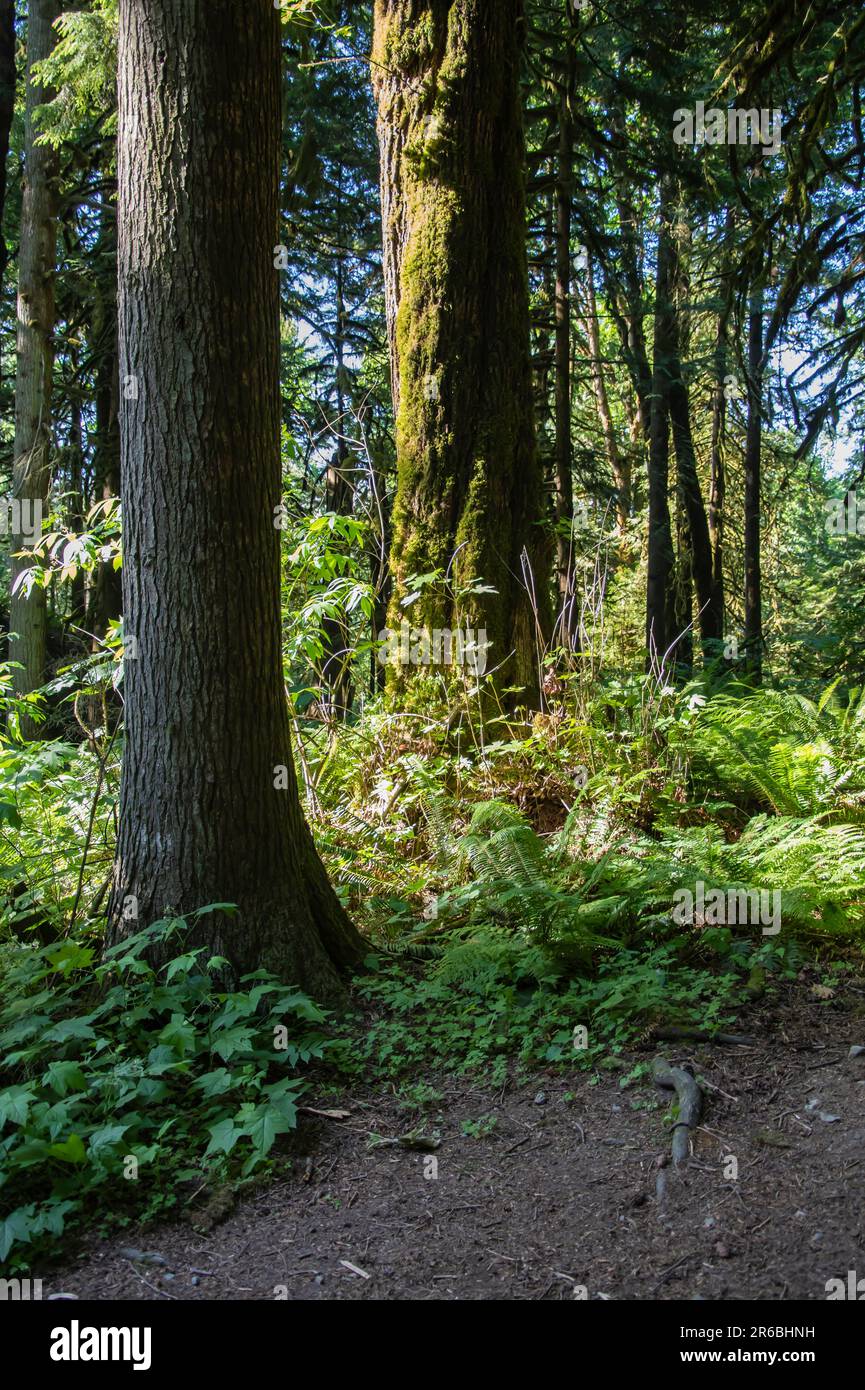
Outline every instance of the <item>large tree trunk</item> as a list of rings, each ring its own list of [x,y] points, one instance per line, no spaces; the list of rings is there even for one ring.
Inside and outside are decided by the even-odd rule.
[[[392,557],[395,590],[392,625],[397,627],[410,575],[450,571],[454,589],[479,576],[496,593],[475,595],[457,605],[440,588],[427,587],[410,611],[417,627],[456,628],[460,618],[485,632],[502,682],[532,688],[537,685],[536,624],[522,585],[522,553],[527,550],[543,622],[547,621],[547,555],[538,530],[543,513],[542,477],[533,425],[525,238],[524,145],[519,87],[522,0],[376,0],[372,67],[382,159],[385,280],[397,425],[397,479]]]
[[[32,79],[32,66],[50,56],[55,40],[53,22],[59,11],[55,0],[30,0],[28,15],[27,70],[24,151],[24,183],[21,219],[17,308],[17,356],[13,492],[27,518],[41,515],[48,497],[50,481],[51,419],[56,241],[57,156],[50,148],[37,144],[36,108],[48,100],[51,93]],[[23,571],[32,566],[27,559],[13,558],[11,564],[12,595],[10,605],[10,660],[19,664],[12,674],[13,690],[20,695],[30,693],[45,682],[47,622],[46,592],[35,584],[28,593],[15,585]],[[12,554],[32,546],[33,536],[13,527]],[[36,727],[30,719],[22,721],[22,735],[32,737]]]
[[[2,290],[3,277],[8,258],[8,249],[2,231],[7,178],[6,171],[11,127],[14,111],[16,84],[15,41],[15,0],[0,0],[0,290]]]
[[[744,579],[745,601],[744,634],[745,657],[752,679],[758,684],[762,677],[763,638],[762,623],[760,510],[761,500],[762,379],[764,364],[763,327],[763,290],[759,288],[752,293],[749,314],[748,367],[748,414],[744,463],[745,485],[744,514]]]
[[[654,314],[653,362],[649,437],[648,482],[649,503],[646,622],[646,658],[650,669],[662,662],[676,634],[671,632],[670,587],[674,560],[668,494],[669,472],[669,386],[675,349],[675,324],[672,300],[674,253],[670,225],[672,210],[672,181],[667,176],[662,180]]]
[[[115,880],[109,912],[109,940],[169,912],[185,913],[218,900],[239,906],[236,918],[217,913],[200,919],[189,939],[229,959],[234,977],[262,966],[324,998],[338,990],[338,969],[359,962],[363,948],[327,880],[304,822],[292,762],[280,639],[279,534],[273,522],[281,491],[278,349],[278,281],[272,258],[277,237],[280,142],[280,15],[270,4],[239,5],[236,0],[121,0],[119,38],[119,307],[121,378],[137,387],[121,400],[121,463],[124,522],[124,609],[127,637],[135,644],[125,663],[126,735]]]

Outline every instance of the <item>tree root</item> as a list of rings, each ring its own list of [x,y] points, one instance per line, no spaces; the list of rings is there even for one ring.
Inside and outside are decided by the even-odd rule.
[[[746,1046],[755,1044],[755,1038],[749,1035],[718,1033],[713,1034],[696,1027],[680,1025],[660,1025],[652,1029],[651,1036],[654,1040],[665,1041],[677,1041],[681,1040],[730,1045],[741,1045]]]
[[[673,1128],[672,1149],[673,1164],[678,1167],[688,1159],[691,1132],[699,1122],[703,1098],[701,1089],[689,1072],[677,1067],[673,1067],[662,1057],[656,1057],[653,1063],[653,1077],[656,1085],[666,1090],[675,1090],[679,1106],[679,1116]]]

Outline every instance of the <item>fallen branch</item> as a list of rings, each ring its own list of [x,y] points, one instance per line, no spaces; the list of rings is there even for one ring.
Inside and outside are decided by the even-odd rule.
[[[298,1113],[302,1113],[335,1120],[343,1120],[350,1117],[352,1113],[350,1110],[342,1109],[320,1109],[309,1106],[297,1106]]]
[[[653,1075],[656,1085],[666,1090],[675,1090],[679,1106],[679,1116],[673,1128],[672,1151],[673,1163],[678,1166],[688,1159],[691,1131],[698,1125],[702,1108],[702,1092],[698,1084],[688,1071],[672,1066],[663,1057],[657,1057],[653,1063]]]
[[[656,1027],[652,1031],[652,1037],[657,1040],[664,1041],[677,1041],[682,1040],[729,1045],[738,1045],[749,1046],[754,1045],[756,1040],[751,1035],[738,1035],[722,1033],[711,1033],[692,1026],[669,1025]]]

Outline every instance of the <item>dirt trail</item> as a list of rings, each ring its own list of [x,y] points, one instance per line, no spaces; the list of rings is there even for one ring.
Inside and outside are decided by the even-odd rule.
[[[617,1074],[541,1075],[497,1093],[427,1077],[445,1093],[421,1125],[425,1134],[439,1129],[442,1143],[433,1155],[390,1145],[369,1146],[369,1134],[392,1137],[409,1131],[417,1119],[381,1093],[309,1102],[329,1109],[343,1103],[352,1113],[343,1121],[305,1116],[283,1175],[243,1202],[205,1236],[180,1223],[85,1243],[77,1261],[45,1279],[45,1294],[63,1291],[94,1299],[573,1299],[583,1289],[589,1299],[825,1299],[827,1280],[865,1274],[865,1058],[849,1059],[850,1045],[865,1042],[865,1019],[834,1001],[821,1007],[801,986],[744,1021],[757,1038],[752,1048],[667,1043],[627,1059],[646,1062],[657,1050],[692,1067],[706,1083],[707,1107],[687,1172],[668,1170],[667,1197],[659,1204],[656,1189],[658,1163],[670,1153],[667,1106],[648,1083],[622,1090]]]

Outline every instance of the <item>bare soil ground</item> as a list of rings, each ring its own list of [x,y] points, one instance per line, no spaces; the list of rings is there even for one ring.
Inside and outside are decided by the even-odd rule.
[[[687,1170],[666,1167],[670,1146],[667,1102],[649,1083],[621,1088],[619,1073],[537,1074],[492,1093],[452,1079],[424,1078],[444,1093],[420,1124],[425,1136],[439,1130],[441,1143],[433,1155],[376,1140],[402,1136],[419,1122],[391,1095],[369,1092],[309,1101],[309,1105],[350,1110],[343,1120],[306,1115],[272,1182],[249,1195],[205,1234],[201,1210],[192,1217],[199,1229],[181,1222],[84,1242],[75,1261],[45,1278],[45,1295],[62,1292],[96,1300],[339,1300],[537,1300],[588,1299],[822,1300],[829,1279],[865,1274],[865,1058],[848,1058],[850,1045],[865,1043],[863,993],[822,1001],[802,982],[740,1021],[755,1038],[753,1047],[658,1043],[626,1060],[647,1062],[657,1052],[692,1069],[705,1083],[707,1103]],[[659,1200],[657,1178],[664,1165],[667,1194]]]

